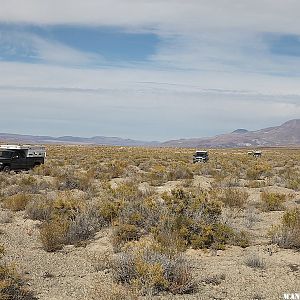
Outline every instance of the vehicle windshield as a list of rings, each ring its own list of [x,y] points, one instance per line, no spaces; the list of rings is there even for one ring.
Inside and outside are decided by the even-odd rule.
[[[208,153],[203,151],[199,151],[199,153],[197,150],[196,155],[198,157],[205,157],[209,154]]]
[[[0,157],[3,158],[11,158],[12,156],[12,152],[8,151],[6,151],[0,150]]]

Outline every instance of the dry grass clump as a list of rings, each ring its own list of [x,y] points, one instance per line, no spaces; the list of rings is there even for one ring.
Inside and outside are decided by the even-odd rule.
[[[266,263],[264,259],[258,253],[254,252],[251,252],[245,259],[245,264],[250,267],[252,268],[261,269],[265,269],[266,267]]]
[[[51,217],[53,212],[53,201],[50,199],[45,195],[37,195],[32,199],[30,200],[25,209],[25,217],[34,220],[38,220],[42,221],[46,220],[50,220]]]
[[[273,211],[284,210],[284,204],[286,200],[286,195],[284,194],[275,193],[267,192],[262,192],[261,195],[261,200],[260,205],[262,210],[265,211]]]
[[[225,281],[226,276],[223,272],[222,274],[217,274],[210,276],[205,277],[202,281],[206,283],[206,284],[219,285],[221,284],[224,279]]]
[[[10,211],[6,211],[7,210],[3,211],[0,211],[0,224],[11,223],[13,220],[13,213]]]
[[[33,212],[36,217],[41,216],[46,217],[44,223],[41,225],[40,232],[41,241],[45,250],[51,252],[61,249],[66,244],[73,244],[78,245],[92,237],[95,232],[105,225],[105,222],[101,216],[98,208],[97,203],[87,203],[84,199],[73,197],[75,196],[68,192],[59,194],[57,198],[51,202],[46,210],[41,209]],[[50,211],[50,215],[46,214]],[[52,208],[48,211],[49,207]]]
[[[267,176],[270,176],[271,174],[272,167],[271,166],[268,162],[264,162],[260,161],[261,162],[256,162],[256,163],[252,165],[252,164],[249,165],[247,170],[246,173],[246,179],[251,180],[257,180],[262,179]]]
[[[71,190],[76,189],[84,191],[87,191],[92,190],[93,186],[92,184],[94,179],[94,174],[91,172],[75,172],[75,170],[71,169],[66,169],[64,173],[60,174],[57,178],[57,183],[59,191],[60,190]]]
[[[103,174],[106,174],[106,178],[110,179],[120,177],[125,173],[126,169],[128,166],[128,162],[125,160],[115,160],[113,161],[109,161],[109,162],[105,164],[105,168],[99,170],[98,177],[96,178],[99,178],[99,176],[103,176]]]
[[[191,168],[188,164],[180,162],[176,163],[171,164],[173,165],[168,166],[167,171],[168,171],[167,178],[169,180],[188,179],[192,179],[193,177],[193,172]]]
[[[116,255],[113,264],[114,277],[116,281],[124,284],[128,284],[140,291],[141,295],[155,295],[163,291],[170,292],[174,294],[182,294],[194,292],[196,286],[191,274],[189,265],[182,255],[178,254],[171,256],[167,253],[166,253],[164,248],[152,238],[144,238],[137,242],[128,243],[123,252]]]
[[[255,224],[257,222],[260,220],[259,211],[259,210],[254,207],[249,207],[249,208],[245,210],[245,212],[244,223],[247,228],[252,228]]]
[[[233,208],[244,208],[249,195],[247,192],[239,189],[233,188],[225,188],[227,189],[218,190],[216,191],[218,200],[222,201],[225,205],[226,206]]]
[[[160,205],[158,201],[155,197],[145,194],[138,192],[140,196],[138,197],[133,197],[131,201],[129,199],[122,202],[122,205],[118,205],[119,209],[114,223],[115,227],[114,229],[112,242],[115,249],[117,251],[127,242],[133,240],[138,240],[142,236],[152,232],[156,227],[159,220],[160,212]]]
[[[8,265],[3,262],[2,258],[4,254],[4,247],[0,244],[0,299],[6,300],[34,300],[38,299],[34,294],[29,288],[25,286],[25,281],[17,272],[14,267]]]
[[[17,211],[24,210],[26,206],[29,202],[31,198],[31,196],[27,194],[23,193],[19,193],[11,196],[6,197],[3,199],[2,206],[7,209],[9,209],[13,211]]]
[[[51,252],[62,249],[63,245],[69,244],[82,245],[86,241],[93,236],[93,235],[102,225],[98,218],[93,218],[90,213],[86,212],[77,215],[71,219],[56,219],[44,222],[41,226],[40,231],[40,236],[43,247],[46,251]]]
[[[26,193],[33,194],[37,194],[42,190],[46,190],[55,189],[55,187],[52,183],[48,181],[43,178],[38,177],[35,175],[28,174],[24,173],[19,173],[21,174],[16,174],[14,177],[14,181],[18,186],[21,192]]]
[[[62,249],[64,244],[65,236],[68,228],[68,224],[60,221],[49,221],[44,223],[43,223],[40,229],[40,238],[44,249],[48,252],[53,252]]]
[[[166,164],[166,162],[159,164],[155,164],[149,171],[146,177],[146,179],[151,185],[156,186],[161,185],[168,181],[172,181],[182,179],[192,179],[194,175],[192,168],[186,163],[180,162],[173,162]]]
[[[299,167],[286,165],[278,171],[278,176],[281,181],[282,185],[290,189],[292,189],[296,191],[299,191],[300,189],[300,171]]]
[[[154,186],[158,186],[163,184],[168,181],[167,173],[167,169],[165,166],[161,165],[156,165],[154,166],[153,166],[147,175],[147,180],[150,184]]]
[[[270,231],[270,235],[273,243],[275,243],[284,248],[293,248],[300,249],[300,209],[298,208],[287,210],[284,214],[281,221],[281,225],[273,226]]]

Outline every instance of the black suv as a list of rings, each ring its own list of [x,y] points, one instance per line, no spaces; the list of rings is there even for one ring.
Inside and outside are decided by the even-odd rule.
[[[25,150],[22,150],[0,149],[0,170],[7,172],[11,170],[28,170],[34,168],[34,167],[44,163],[44,157],[42,156],[32,156],[28,157]]]

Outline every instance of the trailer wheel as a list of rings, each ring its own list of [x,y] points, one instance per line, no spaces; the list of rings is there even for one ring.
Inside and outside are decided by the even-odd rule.
[[[10,172],[10,167],[8,166],[4,166],[2,170],[2,171],[7,173]]]

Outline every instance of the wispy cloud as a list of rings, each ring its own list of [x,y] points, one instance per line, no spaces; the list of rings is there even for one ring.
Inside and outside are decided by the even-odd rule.
[[[0,21],[9,22],[40,24],[73,24],[109,26],[118,26],[136,29],[147,29],[181,32],[195,31],[211,29],[231,29],[238,28],[244,30],[289,33],[300,34],[299,17],[300,3],[296,0],[255,0],[249,1],[231,0],[227,1],[211,0],[192,0],[188,1],[176,0],[171,1],[165,0],[88,0],[84,1],[64,0],[29,0],[25,1],[13,0],[1,0]]]
[[[300,2],[296,0],[255,0],[249,1],[231,0],[225,1],[183,0],[88,0],[84,1],[64,0],[29,0],[25,1],[11,0],[1,0],[0,23],[6,23],[6,32],[0,32],[0,83],[0,100],[4,115],[0,122],[1,128],[24,128],[31,133],[93,135],[119,135],[142,139],[159,139],[216,134],[242,126],[251,129],[273,125],[300,116],[300,58],[295,51],[300,33]],[[73,30],[84,27],[88,35],[88,28],[115,29],[121,38],[126,38],[131,34],[151,34],[156,39],[150,40],[145,39],[135,45],[137,53],[146,47],[151,47],[151,51],[144,51],[140,61],[129,60],[127,55],[122,56],[123,61],[116,63],[113,58],[104,59],[100,51],[91,51],[85,47],[70,46],[65,40],[52,38],[29,28],[50,28],[67,26]],[[13,114],[24,118],[26,125],[10,124],[8,117]],[[112,50],[121,53],[126,51],[118,42]],[[293,37],[292,42],[287,43],[288,37]],[[37,115],[41,126],[37,127]],[[17,113],[15,107],[21,108]]]
[[[22,30],[18,31],[15,29],[10,30],[6,29],[4,30],[0,30],[0,55],[2,55],[3,59],[28,61],[48,63],[52,64],[71,65],[75,66],[78,65],[86,65],[98,63],[103,63],[104,59],[101,55],[87,52],[83,52],[65,45],[56,41],[43,38],[35,34]]]

